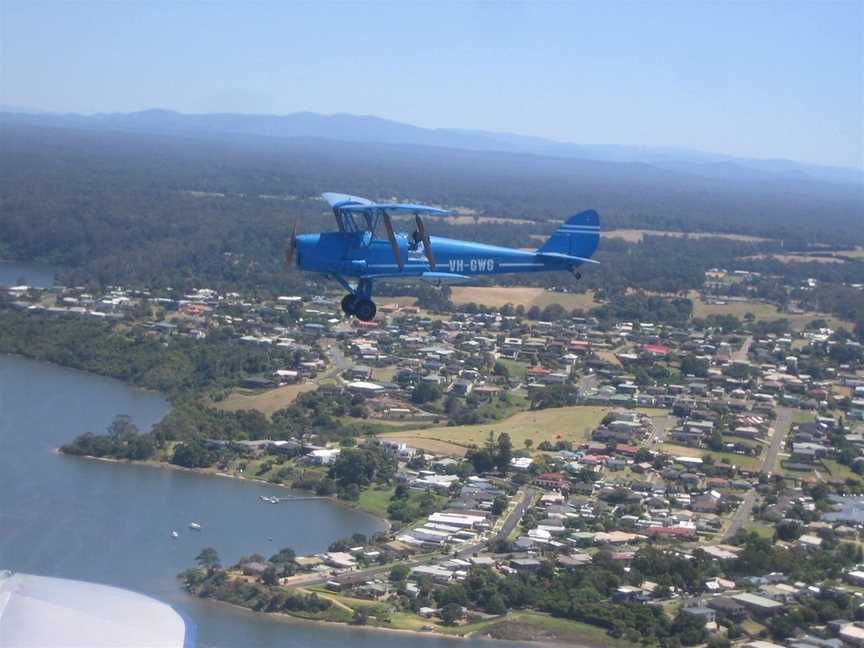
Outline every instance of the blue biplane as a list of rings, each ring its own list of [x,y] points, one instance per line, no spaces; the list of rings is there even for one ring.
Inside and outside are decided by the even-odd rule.
[[[437,283],[464,281],[476,276],[545,271],[569,271],[579,278],[577,268],[586,263],[598,263],[590,258],[598,246],[600,234],[599,217],[595,210],[584,211],[570,217],[534,252],[428,235],[422,215],[445,216],[453,212],[425,205],[397,203],[384,204],[345,194],[326,193],[321,196],[331,205],[339,231],[297,235],[295,223],[286,252],[286,264],[290,265],[295,259],[300,270],[330,274],[349,292],[341,301],[342,311],[363,321],[373,320],[377,309],[372,299],[373,282],[378,279],[418,278]],[[411,235],[394,230],[392,215],[414,214],[416,228]],[[382,227],[387,238],[376,238],[376,233]],[[356,287],[349,284],[349,279],[356,279]]]

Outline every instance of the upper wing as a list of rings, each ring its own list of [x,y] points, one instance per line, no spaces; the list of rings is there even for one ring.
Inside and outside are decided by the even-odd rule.
[[[342,209],[349,205],[373,205],[373,202],[365,198],[344,194],[329,192],[321,194],[321,197],[332,207]]]
[[[368,202],[364,203],[347,203],[338,206],[340,210],[355,212],[363,212],[371,210],[385,210],[389,213],[419,213],[439,215],[448,215],[453,213],[452,211],[430,206],[420,204],[404,203],[377,203]]]

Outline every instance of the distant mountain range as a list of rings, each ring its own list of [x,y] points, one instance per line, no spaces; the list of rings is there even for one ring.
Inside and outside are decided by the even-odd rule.
[[[549,157],[616,162],[639,162],[674,172],[728,180],[806,179],[837,183],[864,184],[864,170],[823,166],[780,159],[751,159],[685,149],[603,145],[583,145],[521,135],[472,130],[444,129],[428,129],[376,117],[345,114],[324,115],[308,112],[278,115],[236,114],[231,113],[187,114],[158,109],[129,113],[113,113],[89,115],[48,113],[0,105],[0,124],[23,124],[210,138],[243,135],[272,138],[320,138],[350,142],[429,146],[456,149],[528,154]]]

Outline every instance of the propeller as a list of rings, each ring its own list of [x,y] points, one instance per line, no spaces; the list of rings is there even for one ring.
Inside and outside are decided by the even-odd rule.
[[[285,268],[286,270],[290,269],[296,249],[296,240],[297,220],[295,219],[291,231],[291,235],[286,248],[285,255]]]
[[[404,263],[400,253],[399,246],[394,231],[390,216],[386,210],[382,210],[384,226],[396,261],[401,272],[404,268]]]
[[[430,240],[420,215],[415,213],[415,220],[417,228],[424,246],[424,252],[429,262],[432,271],[437,271],[437,265],[432,252]]]

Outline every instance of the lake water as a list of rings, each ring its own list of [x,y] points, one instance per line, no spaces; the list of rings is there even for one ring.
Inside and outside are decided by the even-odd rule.
[[[117,414],[128,414],[141,429],[147,429],[162,417],[169,406],[161,395],[134,389],[113,380],[9,356],[0,356],[0,569],[101,582],[141,592],[171,604],[197,627],[197,647],[313,647],[350,646],[392,648],[403,646],[491,646],[487,640],[454,643],[452,639],[367,630],[275,618],[192,597],[183,591],[175,574],[193,564],[195,555],[205,546],[215,546],[226,565],[254,552],[269,555],[288,545],[301,554],[324,551],[331,541],[359,532],[370,534],[384,527],[380,520],[323,500],[274,505],[259,502],[259,495],[285,495],[284,490],[271,486],[172,470],[119,464],[59,455],[53,450],[83,431],[102,431]],[[187,529],[190,521],[200,522],[203,528],[199,533]],[[178,540],[170,537],[172,529],[180,533]]]
[[[53,285],[55,276],[53,267],[29,263],[0,260],[0,286],[27,285],[38,288],[44,288]]]

